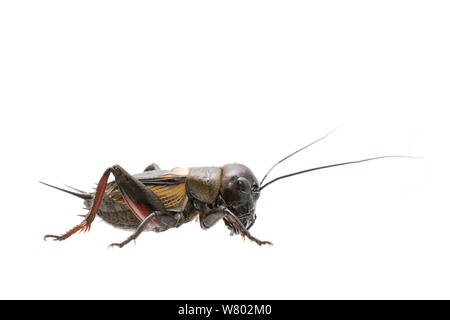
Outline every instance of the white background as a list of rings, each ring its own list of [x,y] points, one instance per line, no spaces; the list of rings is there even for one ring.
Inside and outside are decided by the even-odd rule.
[[[89,298],[188,299],[242,298],[257,299],[339,299],[450,298],[450,242],[448,118],[450,78],[450,9],[447,1],[87,1],[2,1],[0,5],[1,206],[0,233],[0,298]],[[43,242],[43,234],[64,232],[82,220],[76,215],[83,213],[81,200],[38,184],[38,180],[90,190],[107,167],[117,162],[134,174],[156,161],[163,168],[216,165],[234,162],[248,164],[259,178],[278,159],[319,137],[340,123],[344,125],[330,137],[286,162],[274,171],[272,177],[310,167],[386,154],[424,155],[422,160],[391,159],[315,172],[278,182],[264,190],[257,207],[258,220],[251,230],[256,237],[274,242],[274,247],[261,247],[235,236],[231,237],[222,222],[206,232],[195,222],[161,234],[145,233],[133,244],[121,249],[107,249],[109,243],[124,240],[130,233],[116,229],[97,219],[88,234],[77,234],[64,242]]]

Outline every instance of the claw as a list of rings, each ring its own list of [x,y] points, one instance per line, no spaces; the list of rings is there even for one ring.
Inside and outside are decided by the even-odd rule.
[[[274,246],[272,245],[274,244],[269,241],[260,241],[256,243],[261,246],[262,245],[267,245]]]
[[[245,238],[248,238],[250,241],[255,242],[260,246],[264,244],[273,245],[271,242],[267,241],[262,241],[252,236],[250,233],[242,224],[238,219],[231,211],[227,210],[228,216],[231,217],[231,222],[234,227],[235,227],[239,234]]]
[[[84,220],[78,225],[74,227],[70,230],[64,234],[60,236],[54,235],[47,235],[43,237],[46,242],[47,238],[55,238],[52,240],[57,241],[62,241],[66,239],[72,235],[77,232],[85,232],[89,231],[91,225],[92,219],[89,221],[88,217]]]
[[[254,237],[249,234],[246,234],[245,237],[246,237],[251,241],[257,243],[259,246],[264,245],[274,245],[269,241],[262,241]]]
[[[44,237],[44,241],[47,241],[47,238],[55,238],[52,240],[57,241],[61,241],[63,240],[62,236],[52,235],[45,235]]]
[[[274,245],[269,241],[262,241],[254,237],[247,231],[244,231],[242,235],[247,238],[251,241],[257,243],[259,246],[267,244],[268,245]]]
[[[110,248],[116,246],[120,248],[124,247],[123,246],[123,244],[119,243],[112,243],[107,247]]]

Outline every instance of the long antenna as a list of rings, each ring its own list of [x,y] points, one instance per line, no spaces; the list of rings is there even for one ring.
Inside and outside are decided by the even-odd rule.
[[[262,185],[264,181],[273,169],[278,165],[292,156],[303,150],[316,143],[324,139],[330,135],[332,133],[337,130],[340,126],[338,126],[332,130],[322,137],[318,139],[299,149],[285,157],[273,165],[265,175],[261,181],[260,180],[260,185]]]
[[[261,186],[258,190],[259,191],[260,191],[269,185],[279,180],[293,176],[313,171],[333,167],[359,163],[374,160],[386,158],[404,158],[419,159],[420,157],[407,156],[403,155],[390,155],[386,156],[382,156],[369,158],[361,160],[352,161],[340,163],[333,164],[319,167],[308,169],[281,176],[276,178]]]

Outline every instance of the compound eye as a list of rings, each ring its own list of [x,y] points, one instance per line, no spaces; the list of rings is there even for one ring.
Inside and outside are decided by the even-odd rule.
[[[236,186],[237,185],[239,190],[247,193],[251,191],[251,186],[249,182],[246,178],[243,177],[239,177],[236,182]]]

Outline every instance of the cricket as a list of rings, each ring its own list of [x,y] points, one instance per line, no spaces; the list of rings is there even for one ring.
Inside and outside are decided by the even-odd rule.
[[[256,221],[256,204],[263,190],[274,183],[290,177],[318,170],[388,158],[416,158],[404,155],[386,155],[326,165],[295,172],[275,178],[267,182],[265,180],[274,168],[297,153],[326,138],[333,131],[286,156],[273,165],[260,181],[248,167],[242,164],[235,163],[214,167],[175,168],[170,170],[162,170],[154,163],[146,167],[142,173],[131,175],[124,168],[117,164],[107,168],[101,177],[94,192],[87,192],[67,186],[70,190],[57,187],[40,181],[43,184],[83,199],[86,209],[90,211],[85,215],[83,221],[62,235],[49,234],[44,236],[44,240],[51,239],[58,241],[65,240],[76,233],[89,231],[96,215],[115,227],[131,230],[132,234],[122,242],[112,243],[111,247],[122,247],[137,238],[144,231],[162,232],[182,225],[197,219],[204,230],[214,226],[219,220],[223,220],[232,235],[240,235],[259,245],[272,245],[271,241],[263,241],[253,236],[249,231]],[[108,182],[111,173],[116,180]]]

